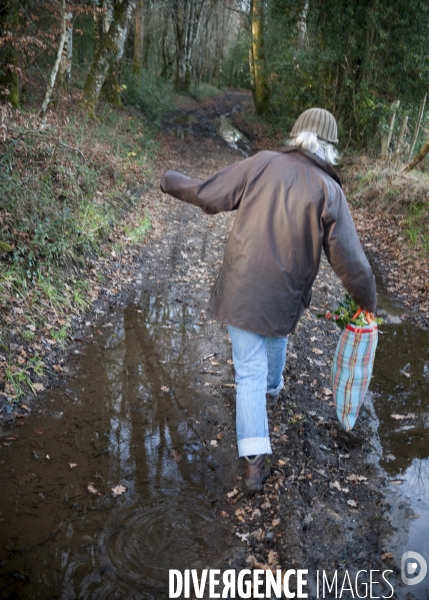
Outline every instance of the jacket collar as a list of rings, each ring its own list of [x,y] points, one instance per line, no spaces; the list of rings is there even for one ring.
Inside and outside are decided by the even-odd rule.
[[[290,153],[297,152],[306,157],[323,169],[327,173],[342,187],[341,181],[338,175],[331,165],[321,158],[314,154],[299,148],[293,146],[289,146],[278,150],[282,153]]]

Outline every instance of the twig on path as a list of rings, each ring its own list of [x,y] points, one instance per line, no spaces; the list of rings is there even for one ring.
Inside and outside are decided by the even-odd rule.
[[[67,149],[72,150],[77,152],[81,155],[85,162],[86,162],[86,160],[85,156],[82,151],[78,148],[76,147],[70,146],[64,143],[58,139],[58,142],[59,144]]]
[[[197,361],[191,364],[193,365],[190,366],[194,366],[199,364],[211,358],[223,353],[225,351],[223,350],[221,351],[212,353]]]

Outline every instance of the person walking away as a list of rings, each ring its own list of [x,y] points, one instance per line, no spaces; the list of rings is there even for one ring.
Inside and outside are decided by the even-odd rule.
[[[275,403],[282,388],[288,336],[296,327],[301,316],[310,303],[312,287],[319,269],[322,250],[350,296],[365,310],[375,313],[376,305],[375,279],[361,245],[338,176],[332,166],[337,160],[337,125],[333,114],[321,108],[311,108],[302,113],[292,127],[290,144],[280,151],[264,151],[225,167],[201,182],[170,169],[162,176],[161,191],[199,207],[208,214],[236,210],[236,216],[225,250],[222,265],[210,297],[208,311],[218,321],[227,325],[231,340],[236,383],[236,431],[239,457],[243,457],[245,470],[244,480],[249,490],[260,490],[269,473],[266,457],[271,453],[267,409]]]

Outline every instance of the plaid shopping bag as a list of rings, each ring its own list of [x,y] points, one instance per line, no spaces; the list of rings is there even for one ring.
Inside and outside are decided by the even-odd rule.
[[[331,373],[332,391],[338,419],[346,431],[350,431],[354,427],[369,384],[372,373],[378,338],[378,328],[371,314],[365,312],[369,325],[359,326],[349,323],[342,332],[335,351]],[[363,311],[359,310],[354,317],[355,318]]]

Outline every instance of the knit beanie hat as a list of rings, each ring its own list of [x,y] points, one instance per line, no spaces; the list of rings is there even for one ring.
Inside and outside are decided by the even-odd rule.
[[[290,134],[292,138],[304,131],[310,131],[315,132],[320,139],[334,144],[338,143],[337,132],[337,125],[334,116],[327,110],[319,108],[312,108],[303,112],[298,118],[294,125]]]

